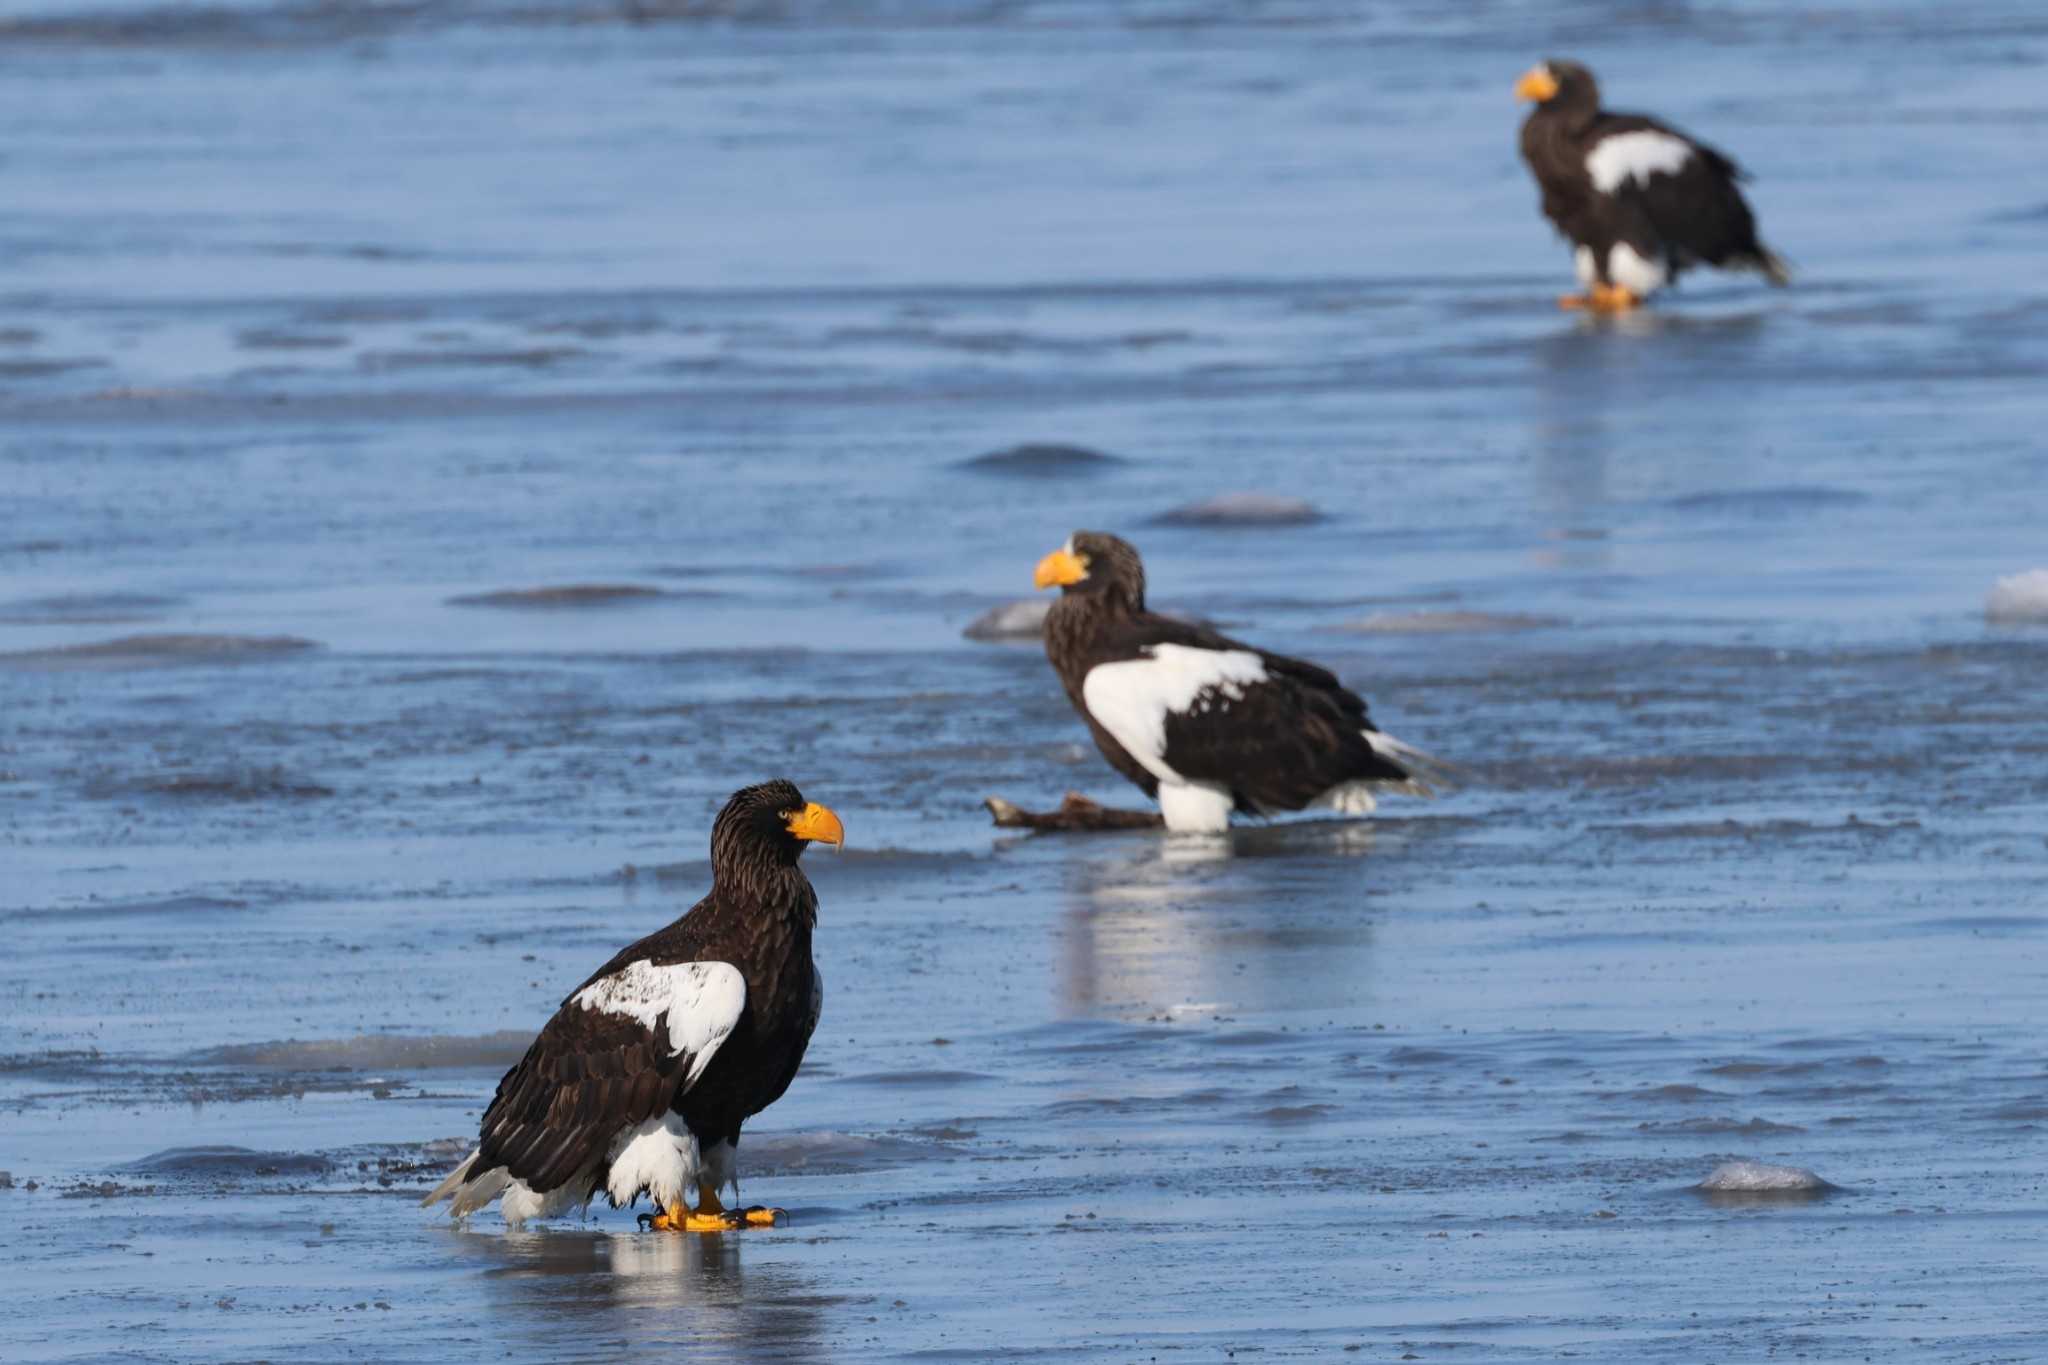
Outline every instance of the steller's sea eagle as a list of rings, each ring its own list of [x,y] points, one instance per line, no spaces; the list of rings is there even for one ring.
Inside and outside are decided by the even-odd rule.
[[[714,821],[711,839],[712,888],[685,916],[624,949],[569,995],[500,1085],[483,1118],[477,1147],[422,1203],[449,1200],[458,1219],[498,1199],[508,1223],[552,1215],[605,1193],[615,1208],[651,1195],[656,1212],[641,1219],[656,1229],[707,1232],[776,1222],[780,1209],[723,1209],[717,1191],[736,1182],[735,1151],[743,1122],[781,1097],[795,1075],[820,1015],[823,985],[811,954],[818,898],[797,862],[808,841],[844,842],[840,819],[781,779],[735,792]],[[695,1209],[684,1203],[694,1185]]]
[[[1560,298],[1560,307],[1627,312],[1695,264],[1759,272],[1777,287],[1790,283],[1787,263],[1759,241],[1752,211],[1737,185],[1744,173],[1728,156],[1650,117],[1603,111],[1595,76],[1580,63],[1553,58],[1521,76],[1515,94],[1536,104],[1520,130],[1521,151],[1540,188],[1543,214],[1573,246],[1576,271],[1583,293]]]
[[[1222,832],[1233,812],[1262,816],[1320,806],[1355,815],[1373,810],[1377,790],[1428,796],[1443,779],[1440,762],[1373,727],[1364,701],[1320,666],[1248,646],[1202,626],[1147,611],[1143,565],[1135,548],[1114,535],[1080,530],[1036,567],[1035,585],[1063,589],[1045,621],[1046,654],[1110,766],[1157,800],[1169,831]]]

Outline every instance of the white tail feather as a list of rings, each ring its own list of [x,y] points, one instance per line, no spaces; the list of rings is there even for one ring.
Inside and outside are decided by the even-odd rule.
[[[1406,769],[1406,779],[1375,783],[1380,789],[1398,791],[1426,798],[1455,787],[1457,766],[1376,729],[1362,732],[1369,745],[1380,755]]]
[[[428,1195],[421,1200],[421,1207],[426,1207],[453,1197],[468,1175],[480,1155],[480,1150],[474,1150]]]
[[[450,1216],[461,1218],[488,1205],[514,1183],[508,1171],[501,1166],[481,1175],[462,1186],[454,1198]]]
[[[457,1218],[465,1217],[495,1200],[513,1183],[509,1172],[499,1166],[472,1179],[471,1175],[480,1156],[480,1150],[473,1150],[436,1188],[421,1201],[422,1208],[446,1200],[452,1200],[451,1216]]]
[[[1751,262],[1753,268],[1763,275],[1774,287],[1786,287],[1791,283],[1792,273],[1790,265],[1782,256],[1768,248],[1760,247],[1759,253]]]

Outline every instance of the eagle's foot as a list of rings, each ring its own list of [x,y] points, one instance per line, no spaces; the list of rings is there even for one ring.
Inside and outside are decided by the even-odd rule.
[[[739,1230],[750,1227],[773,1227],[788,1216],[784,1210],[759,1206],[744,1209],[704,1211],[691,1210],[679,1207],[657,1213],[641,1213],[638,1218],[642,1230],[683,1232],[705,1234]]]
[[[698,1205],[694,1210],[686,1208],[679,1203],[654,1213],[641,1213],[638,1220],[643,1230],[713,1233],[738,1230],[749,1227],[771,1227],[788,1218],[785,1210],[758,1205],[732,1210],[725,1209],[710,1185],[700,1183]]]
[[[1589,308],[1595,312],[1609,315],[1630,312],[1641,305],[1642,298],[1627,288],[1614,285],[1596,284],[1589,296]]]
[[[1580,311],[1595,308],[1594,297],[1591,293],[1586,294],[1570,294],[1559,297],[1556,304],[1562,311]]]

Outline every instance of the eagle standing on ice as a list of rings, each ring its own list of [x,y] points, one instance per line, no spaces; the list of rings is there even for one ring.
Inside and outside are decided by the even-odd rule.
[[[1231,812],[1264,815],[1322,806],[1353,815],[1370,812],[1379,789],[1429,796],[1443,780],[1437,760],[1373,727],[1364,701],[1318,665],[1259,650],[1202,627],[1146,611],[1144,570],[1136,548],[1111,534],[1081,531],[1037,565],[1036,586],[1063,588],[1044,623],[1047,655],[1110,765],[1157,800],[1169,831],[1218,832],[1227,829]]]
[[[743,1122],[781,1097],[794,1077],[819,1018],[823,983],[810,955],[818,898],[797,862],[808,841],[843,842],[843,824],[827,807],[809,803],[789,781],[777,780],[738,791],[716,817],[711,838],[713,887],[685,916],[623,950],[568,997],[501,1083],[482,1120],[478,1146],[422,1203],[452,1200],[452,1215],[462,1217],[497,1199],[508,1223],[552,1215],[606,1193],[615,1208],[650,1194],[657,1211],[640,1219],[656,1229],[704,1232],[775,1223],[780,1209],[724,1210],[717,1190],[736,1183],[735,1149]],[[683,1202],[694,1184],[695,1209]]]
[[[1543,214],[1573,244],[1576,272],[1584,293],[1560,298],[1560,307],[1618,313],[1628,311],[1695,264],[1759,272],[1777,287],[1790,283],[1786,262],[1758,240],[1753,213],[1737,185],[1744,172],[1726,155],[1647,116],[1602,111],[1596,79],[1583,64],[1551,59],[1522,75],[1515,94],[1536,104],[1521,128],[1520,149],[1541,189]]]

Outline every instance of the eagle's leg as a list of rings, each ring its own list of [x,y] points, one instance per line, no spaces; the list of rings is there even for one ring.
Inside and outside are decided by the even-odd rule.
[[[655,1230],[703,1233],[721,1232],[749,1227],[773,1226],[787,1215],[784,1210],[760,1206],[731,1210],[724,1208],[712,1184],[700,1180],[698,1202],[694,1211],[678,1204],[653,1215],[642,1215],[643,1224]]]

